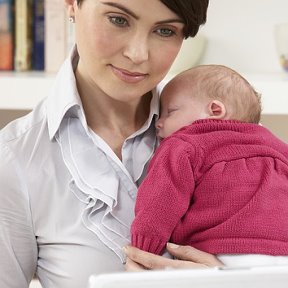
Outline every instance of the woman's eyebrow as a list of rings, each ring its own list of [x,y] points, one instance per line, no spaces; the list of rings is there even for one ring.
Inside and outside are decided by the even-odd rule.
[[[129,9],[122,5],[114,2],[102,2],[102,4],[117,8],[123,11],[131,16],[137,20],[140,18],[133,12]]]
[[[139,16],[136,15],[136,14],[126,7],[118,3],[112,2],[102,2],[102,4],[113,7],[117,8],[128,14],[137,20],[139,20]],[[159,24],[176,23],[184,23],[183,20],[182,20],[178,18],[170,18],[172,19],[161,20],[163,21],[159,21],[155,24]]]
[[[155,24],[161,24],[176,23],[180,23],[184,24],[184,21],[180,19],[176,18],[171,18],[173,19],[168,19],[160,21],[159,21]]]

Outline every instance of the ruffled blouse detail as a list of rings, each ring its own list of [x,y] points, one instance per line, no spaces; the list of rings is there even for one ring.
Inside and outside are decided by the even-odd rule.
[[[130,175],[118,158],[119,163],[113,159],[98,146],[94,142],[92,138],[87,133],[78,118],[64,118],[56,135],[56,139],[61,148],[65,164],[71,174],[71,180],[69,184],[70,189],[80,201],[86,204],[82,214],[82,218],[83,222],[88,229],[95,233],[100,240],[117,254],[124,263],[125,257],[122,251],[122,247],[130,243],[130,227],[134,217],[134,207],[137,190],[137,187]]]

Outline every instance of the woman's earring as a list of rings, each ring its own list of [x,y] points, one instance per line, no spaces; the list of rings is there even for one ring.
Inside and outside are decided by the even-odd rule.
[[[72,16],[69,17],[69,22],[71,23],[75,23],[75,18]]]

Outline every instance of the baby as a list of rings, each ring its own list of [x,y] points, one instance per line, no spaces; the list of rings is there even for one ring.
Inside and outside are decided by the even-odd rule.
[[[230,263],[230,255],[253,255],[263,263],[263,256],[269,261],[276,256],[288,256],[288,146],[259,124],[261,112],[260,96],[246,80],[232,69],[219,65],[202,65],[180,73],[165,86],[161,94],[161,116],[156,124],[161,143],[149,165],[147,176],[139,188],[135,210],[136,216],[131,228],[131,239],[132,245],[149,252],[162,254],[168,241],[182,245],[190,245],[198,249],[217,255],[225,264]],[[288,257],[282,257],[287,265]]]

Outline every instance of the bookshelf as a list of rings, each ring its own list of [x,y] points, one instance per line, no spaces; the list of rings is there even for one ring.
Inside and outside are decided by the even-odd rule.
[[[47,96],[53,84],[56,75],[42,72],[0,72],[0,85],[1,89],[0,96],[0,110],[30,110],[34,108],[37,103]]]
[[[55,80],[55,74],[39,72],[0,72],[0,85],[1,89],[0,94],[0,110],[31,110],[40,101],[47,96]],[[262,92],[263,114],[274,115],[288,115],[288,74],[278,72],[280,73],[253,74],[247,73],[242,73],[261,94]]]

